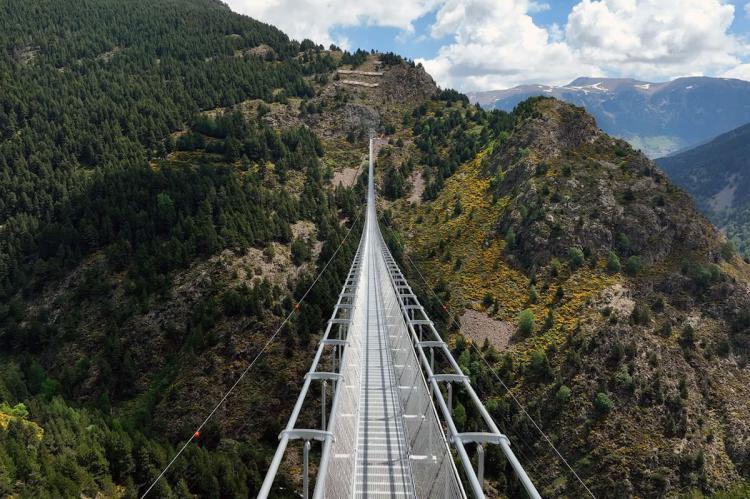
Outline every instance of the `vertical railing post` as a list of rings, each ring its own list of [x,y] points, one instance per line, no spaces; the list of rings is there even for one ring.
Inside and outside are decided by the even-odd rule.
[[[484,476],[485,454],[484,449],[481,443],[477,445],[478,465],[477,477],[481,488],[483,489]]]
[[[309,440],[305,440],[303,448],[303,499],[309,499],[309,458],[310,442]]]
[[[327,381],[323,379],[322,386],[321,396],[322,418],[322,430],[326,430],[326,422],[327,424],[326,417],[326,395]]]

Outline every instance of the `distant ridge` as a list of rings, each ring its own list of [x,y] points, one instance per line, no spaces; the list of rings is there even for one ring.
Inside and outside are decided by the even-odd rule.
[[[583,107],[595,117],[599,126],[606,132],[622,138],[652,157],[662,157],[697,145],[750,121],[750,82],[735,79],[704,77],[688,77],[657,83],[625,78],[580,77],[563,86],[536,85],[524,85],[504,90],[469,93],[469,99],[487,108],[494,108],[508,111],[527,98],[542,95],[554,97]]]

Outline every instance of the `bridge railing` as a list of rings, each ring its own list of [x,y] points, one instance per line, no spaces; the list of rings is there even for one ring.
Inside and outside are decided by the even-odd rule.
[[[325,475],[328,466],[333,438],[333,429],[336,424],[337,407],[340,402],[343,382],[341,372],[342,367],[347,363],[347,346],[354,307],[354,301],[361,271],[361,257],[364,241],[364,236],[361,240],[344,285],[318,346],[311,367],[305,376],[302,388],[286,427],[279,436],[280,441],[258,495],[260,499],[268,498],[290,441],[303,440],[303,498],[309,497],[309,464],[311,445],[312,441],[320,441],[322,445],[318,477]],[[297,421],[305,406],[305,400],[314,383],[320,386],[321,428],[297,428]],[[324,356],[332,358],[332,371],[318,371]],[[329,409],[328,398],[328,390],[329,382],[332,388],[333,397]],[[316,497],[323,497],[323,493],[316,490]]]
[[[401,410],[401,417],[409,451],[409,463],[416,495],[420,499],[465,498],[466,494],[460,481],[456,467],[437,412],[432,400],[431,391],[424,378],[417,355],[411,340],[411,334],[404,316],[401,311],[398,287],[390,275],[388,262],[380,257],[380,277],[383,294],[383,305],[386,322],[386,336],[392,359],[394,381],[398,388],[398,397]],[[384,244],[382,237],[378,236],[378,247]],[[387,254],[381,250],[381,257]]]
[[[530,497],[541,499],[540,495],[511,449],[509,438],[500,431],[474,390],[467,375],[465,375],[426,313],[391,254],[381,234],[381,246],[391,282],[397,293],[400,309],[411,334],[411,345],[419,358],[424,376],[430,386],[433,398],[448,432],[448,439],[458,455],[470,489],[476,498],[483,498],[484,460],[484,446],[489,445],[499,445]],[[454,385],[464,390],[472,404],[474,409],[481,416],[486,428],[483,432],[459,432],[453,418],[453,393]],[[477,457],[476,471],[466,448],[471,444],[476,445]],[[440,366],[447,366],[442,371]],[[444,384],[445,394],[441,388]]]

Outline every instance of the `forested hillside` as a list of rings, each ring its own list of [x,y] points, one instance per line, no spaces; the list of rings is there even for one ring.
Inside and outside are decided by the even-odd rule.
[[[137,176],[150,158],[161,157],[175,146],[168,137],[201,110],[232,105],[252,97],[270,100],[292,96],[309,96],[314,92],[303,76],[333,67],[331,58],[303,62],[296,57],[301,48],[276,29],[233,14],[219,4],[204,1],[124,2],[10,2],[4,3],[1,59],[3,104],[0,115],[3,142],[0,157],[2,172],[0,215],[4,233],[0,277],[5,297],[21,285],[32,270],[18,261],[21,253],[40,239],[38,235],[50,230],[49,247],[56,248],[57,238],[95,246],[117,234],[117,230],[88,216],[71,232],[63,206],[106,175]],[[85,251],[67,244],[54,256],[42,247],[42,257],[71,263]],[[263,57],[243,54],[262,44],[267,48]]]
[[[334,188],[330,178],[338,166],[357,167],[360,155],[341,151],[364,151],[363,145],[345,141],[346,134],[360,133],[360,122],[330,133],[325,147],[316,132],[297,116],[310,99],[323,91],[337,66],[366,55],[328,52],[308,41],[296,43],[274,28],[234,14],[217,2],[205,0],[113,1],[13,1],[2,4],[0,75],[0,482],[0,494],[23,497],[138,496],[173,454],[175,445],[188,434],[298,300],[357,219],[361,195],[353,183]],[[200,442],[156,490],[157,496],[244,497],[255,491],[312,347],[356,247],[356,236],[349,239],[255,374],[276,395],[270,399],[255,382],[245,386],[217,424],[208,426]],[[340,162],[326,156],[333,149],[344,155]]]
[[[484,111],[453,90],[439,90],[422,68],[394,54],[349,53],[291,40],[272,27],[235,14],[213,0],[11,0],[0,5],[0,287],[0,495],[14,497],[139,497],[290,312],[293,319],[153,492],[154,497],[249,497],[256,493],[358,241],[368,130],[379,131],[377,170],[384,235],[484,400],[545,496],[581,497],[584,491],[514,403],[495,375],[505,381],[598,497],[702,496],[729,489],[729,497],[743,497],[748,477],[749,268],[715,230],[645,157],[602,133],[582,110],[548,99],[525,101],[514,113]],[[496,449],[489,449],[487,472],[489,497],[517,497],[520,487]],[[273,497],[298,497],[300,467],[293,456],[282,468]],[[382,71],[382,76],[364,76],[367,87],[339,78],[337,68]],[[465,432],[475,429],[477,414],[467,413],[457,392],[455,418]],[[295,306],[339,245],[343,247],[299,308]]]

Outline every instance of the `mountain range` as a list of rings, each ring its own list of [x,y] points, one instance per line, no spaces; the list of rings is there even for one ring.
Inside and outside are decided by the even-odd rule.
[[[649,157],[656,158],[698,145],[732,129],[750,122],[750,82],[735,79],[704,77],[685,77],[666,82],[657,83],[628,79],[581,77],[564,86],[525,85],[503,90],[469,93],[470,100],[490,109],[512,110],[519,102],[533,96],[551,96],[583,107],[596,118],[598,126],[608,133],[626,140],[635,148],[643,150]]]

